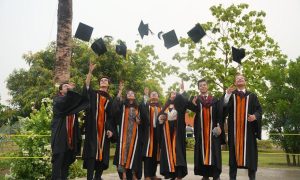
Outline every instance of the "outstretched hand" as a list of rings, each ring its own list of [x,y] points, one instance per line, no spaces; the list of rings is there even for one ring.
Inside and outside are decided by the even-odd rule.
[[[122,79],[119,83],[119,87],[118,88],[119,92],[122,91],[123,91],[124,85],[124,81]]]
[[[149,96],[149,89],[150,88],[146,87],[144,89],[144,94],[145,96]]]
[[[110,138],[114,135],[113,134],[112,132],[108,130],[107,133],[106,133],[108,138]]]
[[[183,93],[184,91],[184,82],[182,78],[181,80],[180,89]]]
[[[89,69],[89,73],[92,73],[96,66],[96,64],[93,64],[90,60]]]
[[[236,89],[235,85],[231,85],[226,91],[227,94],[232,94],[232,92]]]

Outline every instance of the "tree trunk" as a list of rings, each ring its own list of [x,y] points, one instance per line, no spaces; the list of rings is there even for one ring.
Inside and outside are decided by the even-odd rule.
[[[292,155],[293,159],[293,166],[296,166],[296,155]]]
[[[57,37],[56,58],[54,76],[54,82],[57,83],[61,83],[69,80],[70,76],[70,72],[69,70],[71,61],[72,41],[71,36],[72,38],[72,0],[59,0],[58,5],[57,26]]]
[[[297,155],[297,157],[298,161],[297,166],[300,166],[300,155]]]
[[[289,154],[286,154],[287,165],[290,166],[291,164],[290,163],[290,159]]]

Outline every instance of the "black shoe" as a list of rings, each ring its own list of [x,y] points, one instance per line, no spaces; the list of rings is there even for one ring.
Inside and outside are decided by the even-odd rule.
[[[209,180],[209,177],[203,177],[202,180]]]

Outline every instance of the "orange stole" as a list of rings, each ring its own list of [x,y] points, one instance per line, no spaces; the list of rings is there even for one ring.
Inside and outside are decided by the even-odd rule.
[[[241,96],[236,96],[236,144],[235,148],[236,152],[236,157],[237,165],[240,166],[244,166],[244,147],[245,129],[245,105],[246,97],[244,98],[239,97]]]
[[[101,161],[103,158],[103,149],[102,145],[103,141],[103,136],[105,136],[104,132],[105,116],[105,105],[107,101],[107,99],[105,97],[101,96],[99,98],[98,105],[98,109],[97,124],[97,128],[98,150],[98,157],[96,157],[97,159]]]
[[[73,128],[75,119],[75,115],[74,114],[72,115],[67,116],[66,120],[67,119],[66,125],[67,127],[67,134],[68,138],[67,139],[69,148],[72,149],[73,149]]]
[[[127,132],[129,117],[129,108],[125,108],[124,116],[123,125],[122,130],[123,128],[123,134],[121,134],[123,140],[120,148],[121,150],[121,157],[118,158],[121,158],[121,165],[124,165],[125,152],[127,137]],[[130,168],[131,160],[133,153],[134,146],[136,142],[135,143],[135,139],[137,134],[137,124],[138,123],[134,122],[133,132],[132,136],[130,140],[130,144],[129,151],[127,155],[127,159],[125,164],[125,168],[129,169]],[[136,109],[136,113],[137,115],[137,111]]]
[[[204,165],[209,165],[210,149],[210,145],[211,141],[210,137],[211,131],[211,120],[210,122],[211,116],[210,111],[210,107],[204,107],[202,108],[203,116],[203,131],[204,149],[204,155],[205,153],[204,160]]]
[[[170,129],[168,119],[166,119],[164,127],[165,133],[165,137],[167,152],[169,156],[170,168],[170,172],[175,172],[176,158],[176,128],[174,128],[174,131],[172,135],[170,133]],[[168,111],[168,107],[165,112],[167,113]]]
[[[149,150],[147,155],[149,156],[147,157],[152,157],[153,151],[153,144],[154,132],[153,121],[155,112],[155,108],[154,106],[150,106],[150,112],[149,110],[150,118],[150,130],[149,128],[150,133],[149,137],[150,139]],[[158,114],[160,111],[160,107],[157,107]]]

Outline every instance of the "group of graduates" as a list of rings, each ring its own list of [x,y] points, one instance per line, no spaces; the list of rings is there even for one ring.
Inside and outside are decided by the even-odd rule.
[[[149,93],[149,89],[145,88],[143,102],[137,103],[134,90],[127,90],[125,98],[121,97],[124,85],[120,81],[118,95],[113,100],[108,93],[110,82],[109,77],[102,76],[99,80],[99,90],[92,90],[90,83],[95,64],[90,65],[82,95],[72,91],[74,84],[64,83],[59,86],[59,94],[54,98],[53,107],[53,120],[51,125],[52,133],[51,139],[52,155],[52,179],[67,179],[69,167],[74,161],[81,148],[80,133],[77,113],[83,110],[85,111],[84,125],[85,129],[85,136],[82,155],[83,161],[83,168],[87,169],[87,180],[101,179],[102,173],[109,167],[110,151],[110,143],[116,143],[116,149],[113,162],[120,179],[141,179],[143,171],[145,180],[158,179],[155,172],[159,163],[160,174],[167,179],[183,179],[188,173],[186,157],[186,128],[185,117],[187,109],[195,112],[194,125],[195,144],[194,149],[194,175],[200,175],[205,180],[212,176],[214,180],[219,180],[222,171],[221,144],[225,144],[224,120],[228,116],[228,134],[230,179],[236,179],[237,168],[243,168],[248,169],[248,175],[251,180],[255,179],[258,158],[256,138],[261,139],[261,126],[262,110],[256,95],[246,89],[246,78],[240,74],[235,77],[234,85],[228,88],[225,95],[219,99],[212,96],[208,91],[208,83],[204,78],[198,81],[199,95],[188,98],[182,81],[179,93],[172,91],[165,105],[161,106],[159,102],[159,96],[157,92],[153,91]]]

